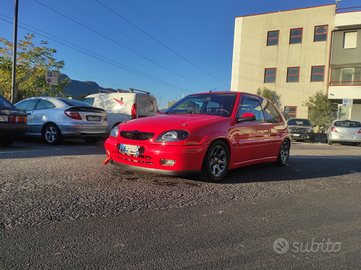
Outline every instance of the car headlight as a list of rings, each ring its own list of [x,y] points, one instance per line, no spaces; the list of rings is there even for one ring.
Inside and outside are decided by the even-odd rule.
[[[113,128],[110,134],[111,137],[113,137],[117,138],[119,134],[119,126],[117,126]]]
[[[185,130],[170,130],[172,131],[167,131],[160,134],[155,141],[156,142],[172,142],[181,141],[187,139],[189,135],[189,132]]]
[[[307,127],[306,132],[311,133],[313,132],[313,129],[312,128],[308,128]]]

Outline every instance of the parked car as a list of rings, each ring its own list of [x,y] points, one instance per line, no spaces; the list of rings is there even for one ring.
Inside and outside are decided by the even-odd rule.
[[[105,149],[108,157],[102,164],[110,163],[127,168],[172,175],[178,175],[196,173],[200,179],[217,182],[224,178],[228,170],[262,162],[273,162],[280,165],[285,165],[288,161],[291,142],[286,122],[271,101],[256,95],[238,92],[208,92],[186,96],[162,113],[157,115],[126,122],[115,127],[111,132],[109,137],[105,142]]]
[[[291,136],[293,140],[300,141],[308,141],[313,142],[314,138],[314,133],[312,125],[309,119],[303,119],[295,118],[294,119],[290,119],[287,123],[289,127],[289,131]]]
[[[83,101],[93,106],[105,109],[107,114],[108,130],[109,134],[113,128],[121,123],[134,119],[144,117],[156,115],[158,113],[157,106],[157,102],[155,97],[148,92],[140,90],[135,89],[131,89],[131,91],[123,90],[119,90],[115,93],[100,93],[88,95]]]
[[[16,107],[27,111],[27,122],[29,126],[29,131],[24,135],[37,136],[41,136],[48,144],[59,144],[65,138],[81,136],[89,143],[95,143],[106,133],[108,126],[106,119],[106,114],[104,109],[92,107],[88,104],[81,101],[64,98],[50,97],[35,97],[25,99],[15,104]]]
[[[15,137],[24,134],[28,131],[29,127],[27,123],[27,118],[25,110],[18,109],[12,104],[2,96],[0,94],[0,146],[9,146],[13,144]]]
[[[332,124],[328,132],[327,138],[328,140],[328,144],[331,145],[336,142],[339,143],[351,143],[355,145],[360,145],[361,147],[361,125],[360,121],[350,120],[335,120]]]

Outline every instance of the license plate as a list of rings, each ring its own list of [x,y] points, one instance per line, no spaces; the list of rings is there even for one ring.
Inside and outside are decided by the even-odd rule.
[[[87,120],[90,121],[100,121],[101,119],[101,117],[97,116],[87,116]]]
[[[1,115],[0,116],[0,122],[8,122],[8,116],[6,115],[7,116]]]
[[[292,136],[296,136],[296,137],[301,135],[299,134],[292,134]]]
[[[120,146],[120,151],[124,153],[124,152],[131,155],[139,155],[139,146],[134,145],[122,144]]]

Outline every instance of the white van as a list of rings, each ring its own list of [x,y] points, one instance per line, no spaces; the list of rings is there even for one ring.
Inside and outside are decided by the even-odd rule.
[[[126,90],[120,89],[119,88],[117,92],[92,94],[85,97],[84,101],[92,106],[102,108],[106,110],[107,116],[108,130],[109,134],[114,127],[119,124],[129,120],[149,116],[156,115],[158,112],[156,98],[148,92],[140,90],[130,88],[130,91]]]

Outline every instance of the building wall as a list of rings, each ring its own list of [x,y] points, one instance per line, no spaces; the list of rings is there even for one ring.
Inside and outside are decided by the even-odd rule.
[[[279,95],[282,104],[281,109],[283,110],[285,106],[297,106],[297,117],[308,117],[308,109],[302,106],[303,102],[320,90],[327,92],[327,75],[330,50],[331,32],[334,27],[335,10],[336,4],[329,5],[302,9],[285,11],[241,17],[237,17],[235,23],[234,43],[232,73],[231,91],[243,91],[252,93],[256,93],[258,89],[268,88],[275,91]],[[325,74],[323,82],[310,82],[311,66],[325,66]],[[313,42],[315,26],[328,25],[328,30],[327,41]],[[289,44],[290,30],[296,28],[303,28],[302,39],[302,44]],[[300,67],[300,71],[299,82],[286,82],[287,76],[287,67]],[[276,81],[273,83],[264,83],[264,73],[266,68],[277,68]],[[268,31],[275,31],[279,30],[279,42],[277,46],[267,46],[267,35]]]

